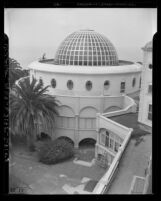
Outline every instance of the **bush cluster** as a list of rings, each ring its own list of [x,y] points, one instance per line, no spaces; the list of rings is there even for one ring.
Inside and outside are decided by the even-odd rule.
[[[64,139],[57,139],[53,141],[48,141],[43,144],[40,148],[38,153],[38,157],[39,161],[45,164],[55,164],[59,162],[61,162],[74,156],[74,150],[73,145],[66,140]]]

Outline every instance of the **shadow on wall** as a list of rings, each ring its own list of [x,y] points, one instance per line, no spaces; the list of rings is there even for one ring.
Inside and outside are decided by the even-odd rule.
[[[97,141],[91,138],[86,138],[82,140],[79,142],[79,147],[83,147],[81,148],[86,147],[95,147],[96,142]]]

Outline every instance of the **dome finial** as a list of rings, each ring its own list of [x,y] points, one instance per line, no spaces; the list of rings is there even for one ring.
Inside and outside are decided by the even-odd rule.
[[[94,30],[87,28],[83,29],[79,30],[81,31],[94,31]]]

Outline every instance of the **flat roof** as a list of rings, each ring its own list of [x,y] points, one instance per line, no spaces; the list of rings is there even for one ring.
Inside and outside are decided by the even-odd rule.
[[[57,65],[59,64],[56,64],[54,59],[43,59],[45,60],[41,60],[38,62],[43,63]],[[117,66],[126,65],[134,64],[134,62],[122,60],[119,60],[119,65]],[[67,66],[68,65],[64,65],[62,66]],[[63,64],[60,65],[61,67],[62,65]],[[93,66],[91,67],[96,67],[94,66]],[[103,67],[105,67],[104,65]]]

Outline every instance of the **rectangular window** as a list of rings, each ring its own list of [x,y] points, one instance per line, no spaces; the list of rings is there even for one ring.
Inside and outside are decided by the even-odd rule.
[[[86,129],[91,129],[91,119],[86,119]]]
[[[149,104],[148,117],[148,119],[152,121],[152,104]]]
[[[112,139],[110,139],[110,146],[109,146],[112,150],[114,145],[114,140]]]
[[[120,89],[120,93],[124,93],[125,91],[125,82],[121,82]]]
[[[110,136],[106,135],[105,144],[106,147],[109,147],[109,137]]]
[[[75,119],[72,117],[68,117],[69,121],[69,128],[74,128],[75,125],[74,122]]]
[[[96,127],[96,119],[94,117],[92,120],[92,128],[95,129]]]
[[[152,94],[152,84],[149,84],[148,89],[148,93],[151,94]]]
[[[121,145],[117,142],[115,142],[115,152],[118,152],[118,150],[120,146]]]
[[[81,118],[79,120],[79,127],[80,129],[84,129],[85,127],[85,119]]]
[[[139,88],[141,88],[141,77],[140,79]]]
[[[100,136],[100,144],[101,144],[105,146],[106,135],[103,133],[101,133]]]

